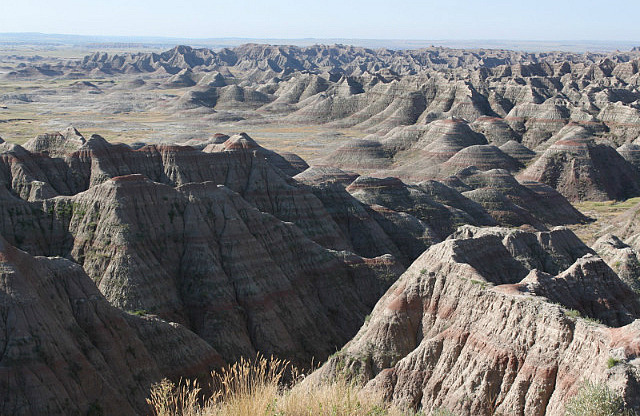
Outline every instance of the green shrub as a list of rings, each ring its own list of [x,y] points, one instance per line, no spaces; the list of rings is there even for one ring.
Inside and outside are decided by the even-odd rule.
[[[579,390],[577,394],[567,402],[565,416],[587,416],[637,415],[634,411],[625,408],[624,401],[621,395],[617,393],[603,383],[594,383],[587,381]]]
[[[616,359],[612,357],[609,357],[607,361],[607,368],[609,368],[609,369],[615,366],[620,363],[620,360]]]
[[[581,313],[578,311],[574,309],[566,309],[564,312],[566,316],[573,318],[577,318],[581,317]]]

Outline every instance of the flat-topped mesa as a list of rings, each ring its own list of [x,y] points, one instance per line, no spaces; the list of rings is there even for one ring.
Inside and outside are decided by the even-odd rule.
[[[565,138],[557,141],[546,150],[537,160],[517,177],[522,180],[531,180],[544,183],[556,189],[571,201],[625,199],[635,196],[640,195],[640,174],[636,168],[628,162],[613,148],[604,144],[597,144],[590,138]]]
[[[110,414],[140,414],[148,411],[145,400],[148,396],[149,386],[165,377],[195,377],[222,366],[224,362],[213,348],[193,333],[178,324],[165,322],[155,317],[131,315],[114,307],[106,300],[80,266],[64,258],[34,257],[11,246],[0,236],[0,315],[11,318],[0,320],[0,343],[4,346],[0,376],[0,394],[3,398],[2,414],[57,414],[90,413],[97,409]]]
[[[457,414],[564,414],[564,406],[586,380],[606,383],[621,393],[629,407],[640,407],[637,370],[638,347],[635,337],[640,335],[638,301],[627,286],[573,234],[565,229],[533,233],[496,228],[492,229],[465,227],[458,234],[424,252],[379,301],[367,322],[349,343],[306,381],[312,383],[345,370],[366,383],[365,390],[379,394],[399,406],[425,412],[446,409]],[[632,322],[614,329],[576,316],[565,308],[576,308],[587,316],[618,326]],[[617,364],[611,367],[612,356]]]

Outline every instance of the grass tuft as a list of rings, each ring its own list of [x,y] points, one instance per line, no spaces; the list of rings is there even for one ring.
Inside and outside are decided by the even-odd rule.
[[[344,416],[398,416],[407,414],[391,406],[379,397],[363,391],[362,386],[344,376],[339,376],[334,380],[317,384],[303,382],[304,378],[289,362],[273,358],[268,359],[258,356],[254,361],[242,360],[220,371],[212,373],[211,384],[213,393],[209,397],[205,398],[202,390],[195,381],[180,381],[177,385],[166,379],[152,386],[151,394],[147,401],[152,410],[152,414],[159,416],[207,416],[211,415],[228,416],[251,416],[255,415],[278,416],[310,416],[321,415]]]

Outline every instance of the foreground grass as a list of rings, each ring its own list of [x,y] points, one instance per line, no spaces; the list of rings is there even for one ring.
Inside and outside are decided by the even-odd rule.
[[[147,401],[152,409],[154,415],[163,416],[175,415],[192,416],[218,415],[223,416],[251,416],[255,415],[276,416],[304,416],[320,415],[343,416],[351,415],[358,416],[393,416],[406,414],[384,402],[381,398],[363,392],[360,385],[343,377],[320,385],[302,382],[303,378],[288,362],[275,359],[267,359],[258,357],[254,362],[242,359],[230,367],[219,372],[212,373],[211,383],[213,392],[208,399],[204,399],[203,391],[196,382],[190,381],[182,382],[177,385],[167,380],[161,382],[153,386],[151,396]],[[286,386],[285,380],[294,380]]]
[[[177,385],[166,379],[154,385],[147,401],[154,415],[161,416],[207,416],[211,415],[228,416],[369,416],[425,416],[421,413],[407,413],[383,401],[381,397],[363,391],[362,386],[344,377],[318,384],[307,382],[288,362],[270,358],[258,357],[255,361],[241,360],[228,368],[212,373],[207,396],[196,381],[181,381]],[[585,381],[577,394],[566,403],[565,416],[589,416],[638,415],[633,411],[626,408],[622,396],[604,384]],[[447,409],[436,409],[430,414],[434,416],[454,416]]]

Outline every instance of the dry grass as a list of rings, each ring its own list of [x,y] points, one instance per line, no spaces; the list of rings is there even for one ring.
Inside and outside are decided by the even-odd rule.
[[[147,400],[154,415],[163,416],[175,415],[192,416],[218,415],[223,416],[251,416],[255,415],[278,416],[313,416],[317,415],[348,416],[401,415],[406,414],[384,402],[381,398],[363,392],[361,386],[345,377],[339,377],[332,381],[317,385],[303,381],[297,370],[287,362],[272,358],[258,357],[255,361],[242,360],[221,371],[212,373],[211,385],[213,393],[206,399],[197,383],[192,381],[182,381],[176,385],[166,379],[152,387],[151,396]],[[294,380],[286,384],[285,380]]]
[[[584,214],[596,220],[588,224],[579,224],[569,226],[575,234],[587,244],[591,244],[600,237],[607,226],[611,225],[614,219],[619,215],[640,202],[640,196],[623,201],[586,201],[573,204],[575,208]]]

